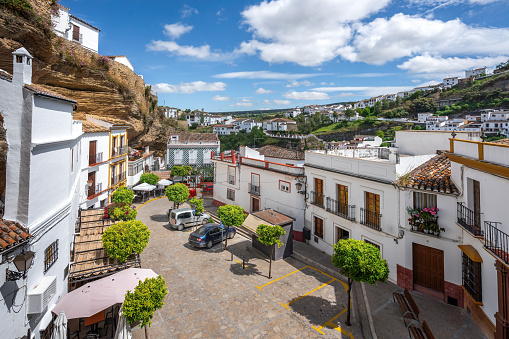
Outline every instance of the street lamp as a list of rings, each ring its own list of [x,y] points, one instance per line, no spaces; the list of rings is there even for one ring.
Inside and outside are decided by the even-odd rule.
[[[18,254],[13,260],[13,262],[19,272],[11,271],[6,268],[6,281],[13,281],[17,280],[21,278],[26,278],[26,272],[30,267],[32,263],[35,253],[31,251],[24,251],[23,249],[22,253]]]

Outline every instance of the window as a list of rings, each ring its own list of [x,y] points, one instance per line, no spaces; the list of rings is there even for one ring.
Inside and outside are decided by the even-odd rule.
[[[323,239],[323,219],[319,218],[315,216],[314,219],[314,235],[318,237]]]
[[[481,271],[481,262],[477,262],[472,260],[466,253],[462,253],[462,259],[463,263],[462,272],[462,284],[466,292],[477,302],[482,302],[482,294]]]
[[[44,253],[45,253],[44,259],[45,265],[44,273],[46,273],[53,264],[57,261],[58,257],[58,239],[46,248]]]
[[[437,196],[434,194],[430,194],[417,192],[413,192],[413,199],[414,209],[421,209],[426,208],[437,207]]]
[[[364,239],[364,243],[365,242],[372,245],[378,249],[380,252],[381,247],[380,245],[373,242],[367,239]]]
[[[232,185],[235,184],[235,176],[236,174],[235,167],[229,166],[228,169],[228,183]]]
[[[278,182],[280,183],[280,190],[284,192],[290,193],[290,183],[283,181]]]
[[[23,57],[21,55],[17,55],[16,58],[16,63],[22,63],[23,61]]]
[[[235,199],[235,191],[230,189],[227,189],[227,199],[230,200],[234,201]]]
[[[350,231],[342,228],[340,227],[336,227],[336,244],[339,240],[351,238],[349,236]]]

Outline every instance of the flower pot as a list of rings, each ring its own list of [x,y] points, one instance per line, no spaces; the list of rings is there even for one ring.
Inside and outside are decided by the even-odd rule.
[[[424,229],[424,233],[428,233],[429,232],[428,229]]]
[[[419,227],[418,229],[418,226],[412,226],[412,227],[414,231],[418,231]]]
[[[439,232],[434,232],[434,235],[437,236],[439,235]]]

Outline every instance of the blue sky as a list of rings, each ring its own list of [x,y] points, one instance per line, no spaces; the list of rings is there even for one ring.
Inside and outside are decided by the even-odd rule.
[[[158,93],[160,104],[183,109],[203,109],[210,112],[287,108],[306,105],[358,100],[381,94],[388,94],[439,81],[448,76],[463,76],[465,69],[487,66],[492,69],[501,62],[509,59],[509,0],[313,0],[235,1],[231,0],[197,1],[136,1],[86,0],[64,1],[60,3],[71,9],[70,13],[100,28],[99,52],[104,55],[127,55],[136,70]]]

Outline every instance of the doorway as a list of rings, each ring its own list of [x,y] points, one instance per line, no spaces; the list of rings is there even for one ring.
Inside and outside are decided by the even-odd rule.
[[[413,243],[413,278],[414,288],[418,290],[420,287],[444,294],[444,251],[430,247]]]
[[[251,213],[256,212],[260,210],[260,200],[256,198],[252,197],[251,198]]]

